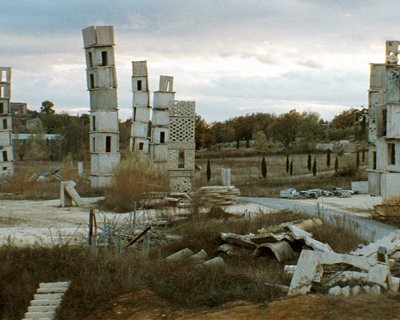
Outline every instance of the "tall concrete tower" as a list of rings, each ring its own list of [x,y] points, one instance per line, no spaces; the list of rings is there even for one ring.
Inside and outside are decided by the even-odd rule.
[[[11,111],[10,105],[11,91],[11,67],[0,67],[0,154],[0,177],[13,174],[14,170],[13,154],[12,143],[12,134]]]
[[[175,100],[175,93],[173,90],[173,77],[167,76],[160,76],[159,91],[154,92],[154,102],[152,120],[152,142],[151,153],[156,167],[162,170],[166,170],[167,168],[168,151],[169,131],[169,109],[173,104]]]
[[[191,192],[192,190],[193,180],[195,172],[195,101],[175,101],[173,105],[169,108],[170,126],[168,149],[168,169],[169,173],[171,190],[175,192]]]
[[[135,152],[147,154],[149,153],[150,143],[150,132],[149,128],[150,114],[150,96],[148,84],[148,78],[147,61],[132,61],[132,81],[133,103],[133,121],[131,130],[130,145],[130,150]]]
[[[113,26],[93,26],[83,29],[83,37],[86,60],[87,85],[90,95],[90,112],[91,116],[90,135],[91,171],[90,176],[91,182],[91,186],[95,188],[104,187],[110,184],[113,176],[112,171],[115,166],[120,162],[119,143],[119,126],[118,117],[117,84],[115,67],[114,46],[114,35]]]

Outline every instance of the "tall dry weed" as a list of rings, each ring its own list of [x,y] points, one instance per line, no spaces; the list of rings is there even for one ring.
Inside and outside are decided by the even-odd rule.
[[[115,168],[114,172],[115,176],[110,187],[105,190],[105,194],[104,207],[118,212],[124,212],[132,210],[135,201],[141,201],[147,198],[149,193],[156,192],[165,192],[169,190],[167,175],[155,168],[152,162],[149,158],[142,156],[132,155],[127,159],[122,161],[119,166]]]

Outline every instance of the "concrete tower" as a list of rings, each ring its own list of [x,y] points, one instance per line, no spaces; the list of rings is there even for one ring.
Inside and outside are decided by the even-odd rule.
[[[168,147],[168,168],[170,179],[170,186],[172,191],[177,192],[192,192],[192,184],[195,172],[195,101],[175,101],[173,105],[169,109],[170,125],[170,129]]]
[[[83,37],[87,69],[86,68],[87,80],[87,84],[90,95],[90,112],[91,116],[90,135],[91,171],[90,176],[91,182],[91,186],[95,188],[104,187],[110,184],[112,179],[112,170],[120,161],[119,142],[118,104],[117,99],[117,84],[115,67],[114,46],[114,37],[113,26],[92,26],[87,28],[83,29]]]
[[[173,77],[167,76],[160,76],[159,91],[154,92],[154,101],[152,121],[152,140],[151,153],[156,167],[162,170],[166,170],[167,168],[168,151],[169,131],[169,108],[173,105],[175,98],[175,93],[173,90]]]
[[[14,170],[13,156],[12,141],[12,133],[11,112],[10,108],[11,86],[11,67],[0,67],[0,153],[0,177],[3,177],[7,175],[13,174]]]
[[[149,153],[150,143],[150,132],[149,128],[150,114],[150,100],[148,82],[148,78],[147,61],[132,61],[132,81],[133,103],[133,120],[130,141],[130,151],[147,154]]]
[[[400,92],[400,66],[398,63],[399,41],[386,41],[386,59],[385,63],[371,64],[371,69],[369,95],[369,158],[370,160],[368,173],[369,191],[370,195],[382,195],[383,203],[400,202]]]

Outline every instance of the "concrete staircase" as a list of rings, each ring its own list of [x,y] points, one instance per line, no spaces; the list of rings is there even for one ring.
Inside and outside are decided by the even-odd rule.
[[[31,299],[30,305],[22,320],[54,320],[56,315],[56,311],[60,304],[64,293],[69,289],[70,282],[51,282],[49,283],[40,283],[39,287],[34,295],[33,301]]]

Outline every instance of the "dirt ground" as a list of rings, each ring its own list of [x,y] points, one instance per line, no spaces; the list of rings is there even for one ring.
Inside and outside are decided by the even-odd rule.
[[[296,319],[400,319],[400,302],[389,296],[380,296],[377,304],[377,297],[372,295],[363,295],[346,298],[314,294],[284,299],[266,304],[254,304],[243,301],[235,301],[214,309],[193,311],[185,310],[177,310],[169,307],[167,303],[158,299],[148,291],[143,291],[122,296],[97,310],[94,314],[83,320],[94,320],[98,319],[109,320],[154,320],[158,319],[175,320],[239,320],[250,319],[254,320],[269,319],[289,320]]]

